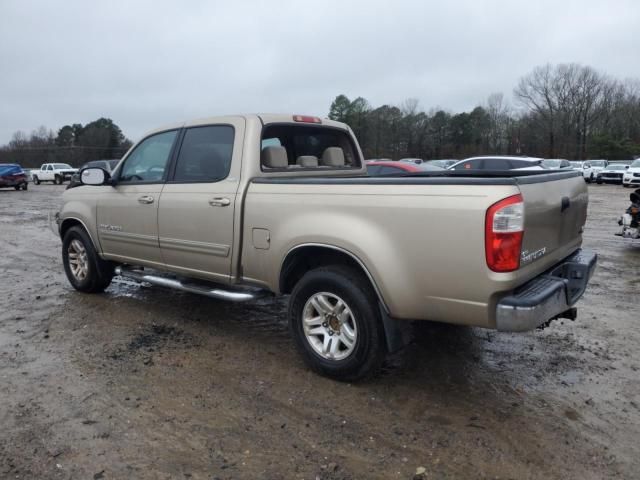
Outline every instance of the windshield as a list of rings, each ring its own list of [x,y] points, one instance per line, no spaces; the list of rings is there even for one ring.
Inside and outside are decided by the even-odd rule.
[[[580,168],[582,167],[582,163],[577,161],[574,161],[570,162],[571,166],[575,168]]]
[[[561,161],[559,160],[545,160],[542,162],[544,166],[551,168],[557,168],[561,166]]]
[[[609,170],[625,170],[626,167],[627,166],[618,164],[619,165],[611,165],[606,168]]]
[[[606,167],[606,161],[602,160],[591,160],[590,163],[592,166],[599,167]]]
[[[640,168],[640,159],[635,159],[630,166],[630,168]]]
[[[54,164],[54,168],[57,169],[72,169],[72,167],[70,165],[66,164]]]

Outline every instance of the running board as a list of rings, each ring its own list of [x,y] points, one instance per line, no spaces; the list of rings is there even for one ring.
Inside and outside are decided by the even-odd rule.
[[[227,290],[204,283],[186,283],[181,280],[158,275],[154,275],[146,273],[142,270],[130,269],[119,266],[115,268],[115,274],[123,277],[132,279],[141,282],[146,282],[155,285],[183,291],[202,295],[213,298],[234,302],[244,302],[254,300],[261,297],[266,296],[268,291],[256,288],[248,288],[244,290]]]

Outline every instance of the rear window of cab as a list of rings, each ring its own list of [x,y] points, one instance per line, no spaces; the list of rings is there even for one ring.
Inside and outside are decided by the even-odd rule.
[[[359,169],[361,165],[361,160],[352,138],[347,132],[341,129],[324,126],[294,125],[287,124],[276,124],[265,126],[262,133],[261,148],[261,166],[264,171],[302,168],[337,169]]]

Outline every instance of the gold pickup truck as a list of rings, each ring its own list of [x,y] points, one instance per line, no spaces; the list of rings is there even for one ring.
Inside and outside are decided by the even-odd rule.
[[[387,353],[404,346],[411,321],[430,320],[513,332],[533,329],[556,317],[576,318],[575,302],[581,297],[596,266],[596,255],[580,249],[588,202],[587,188],[580,172],[540,170],[520,171],[430,171],[399,176],[368,177],[358,143],[348,125],[315,117],[296,115],[244,115],[211,118],[169,126],[149,133],[130,149],[111,174],[97,167],[81,171],[81,186],[65,191],[57,222],[65,271],[72,286],[81,292],[102,292],[116,275],[230,301],[249,301],[264,293],[289,294],[289,322],[294,341],[310,368],[336,379],[355,380],[375,371]]]

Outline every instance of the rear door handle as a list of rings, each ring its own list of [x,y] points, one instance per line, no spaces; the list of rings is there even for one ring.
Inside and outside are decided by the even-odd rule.
[[[218,206],[222,207],[229,206],[231,202],[229,198],[223,197],[215,197],[208,201],[211,206]]]
[[[142,204],[152,204],[154,201],[154,197],[146,195],[138,198],[138,202]]]

